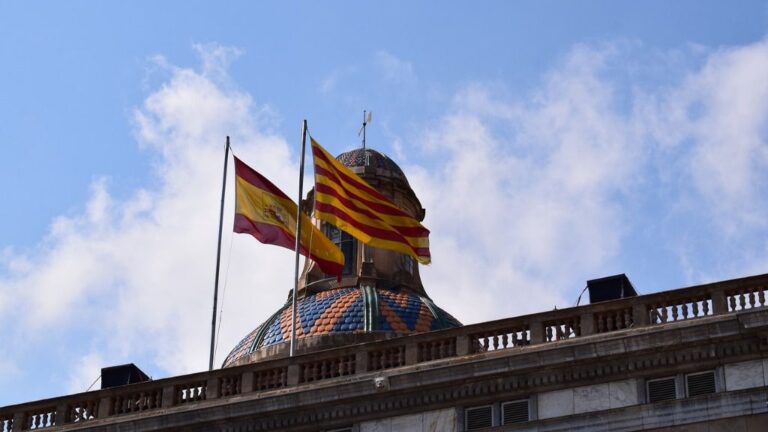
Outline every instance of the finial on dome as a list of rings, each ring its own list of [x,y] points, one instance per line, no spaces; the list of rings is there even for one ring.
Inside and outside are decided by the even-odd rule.
[[[364,110],[364,112],[362,126],[359,132],[358,131],[358,135],[359,137],[362,133],[362,147],[364,151],[366,148],[366,125],[372,121],[372,112],[371,112]]]

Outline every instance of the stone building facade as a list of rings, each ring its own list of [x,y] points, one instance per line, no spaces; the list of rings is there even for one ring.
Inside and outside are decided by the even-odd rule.
[[[419,278],[418,265],[397,253],[361,246],[331,226],[319,224],[344,250],[350,263],[341,282],[322,274],[310,261],[304,268],[299,296],[298,355],[287,357],[290,307],[284,306],[241,340],[219,369],[0,408],[0,432],[29,430],[158,431],[243,431],[370,432],[419,431],[768,431],[768,274],[463,326],[431,300]],[[416,218],[423,219],[424,211],[399,167],[380,152],[359,149],[340,155],[339,159]]]

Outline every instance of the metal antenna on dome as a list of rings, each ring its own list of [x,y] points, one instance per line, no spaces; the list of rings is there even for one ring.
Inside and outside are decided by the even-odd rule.
[[[372,121],[372,112],[367,112],[369,111],[364,110],[364,113],[362,126],[358,133],[359,137],[362,133],[362,145],[364,151],[366,148],[366,125]]]

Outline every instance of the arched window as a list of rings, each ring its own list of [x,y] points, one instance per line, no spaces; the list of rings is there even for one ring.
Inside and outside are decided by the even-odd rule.
[[[351,275],[355,274],[356,250],[357,241],[350,235],[331,224],[326,224],[326,234],[331,241],[338,245],[345,257],[345,264],[343,272],[343,275]]]

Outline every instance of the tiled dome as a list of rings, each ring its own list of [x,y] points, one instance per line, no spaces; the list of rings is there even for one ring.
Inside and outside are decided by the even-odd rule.
[[[391,176],[397,177],[401,178],[407,182],[405,175],[401,169],[394,161],[384,154],[369,148],[359,148],[340,154],[337,158],[341,163],[348,167],[357,167],[370,166],[380,170],[388,171]]]
[[[462,326],[459,321],[435,305],[428,298],[403,289],[363,288],[339,288],[315,293],[309,293],[297,301],[298,326],[296,330],[297,340],[310,336],[355,333],[370,333],[377,332],[398,336]],[[290,340],[291,301],[289,301],[275,314],[249,334],[233,349],[224,362],[223,367],[231,366],[239,359],[262,348]]]
[[[421,282],[418,263],[396,251],[369,247],[364,248],[347,234],[338,236],[339,245],[344,244],[345,259],[352,264],[341,282],[323,273],[311,260],[305,261],[305,268],[300,280],[297,299],[297,320],[295,353],[303,354],[333,347],[365,343],[388,338],[457,327],[463,324],[431,302]],[[384,191],[401,207],[420,220],[424,218],[424,211],[400,167],[386,155],[369,148],[359,148],[341,154],[336,158],[380,192]],[[292,302],[290,296],[287,303],[237,344],[224,361],[223,368],[270,358],[277,358],[288,354],[290,343]]]

